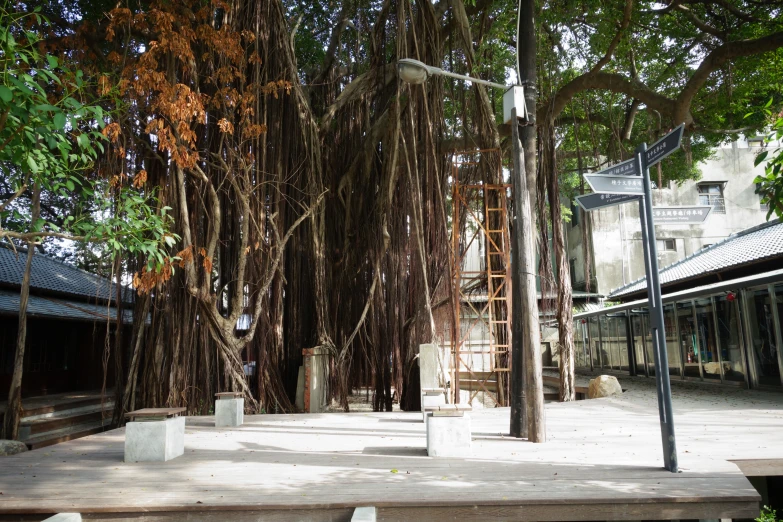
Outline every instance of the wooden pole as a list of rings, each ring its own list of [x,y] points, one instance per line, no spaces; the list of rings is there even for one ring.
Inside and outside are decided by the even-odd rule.
[[[514,313],[512,342],[517,351],[524,353],[523,378],[518,375],[516,384],[524,389],[515,393],[516,398],[524,401],[525,415],[518,414],[512,405],[512,425],[511,434],[518,437],[522,436],[525,417],[528,439],[533,442],[545,442],[542,366],[540,348],[540,330],[536,292],[535,276],[537,272],[535,262],[535,226],[530,200],[530,187],[535,187],[537,153],[536,140],[536,109],[537,97],[535,7],[533,0],[519,0],[519,22],[517,28],[519,84],[523,86],[526,106],[526,124],[518,128],[516,113],[512,111],[512,145],[515,149],[514,196],[515,213],[513,246],[517,249],[512,260],[512,292],[517,301],[511,302]],[[514,360],[512,355],[512,382],[514,379]],[[522,151],[517,153],[520,143]]]
[[[513,170],[512,175],[513,197],[512,232],[511,239],[512,259],[510,267],[512,283],[511,287],[512,313],[510,401],[511,414],[510,423],[510,435],[518,438],[527,437],[526,393],[525,364],[524,350],[525,344],[525,314],[529,312],[523,304],[529,301],[524,297],[529,290],[529,278],[534,272],[533,267],[525,267],[528,259],[522,228],[525,224],[530,222],[531,214],[528,185],[525,176],[525,156],[520,143],[516,112],[516,107],[511,110],[512,119],[511,123],[512,137]],[[535,300],[535,279],[533,278],[533,294]]]

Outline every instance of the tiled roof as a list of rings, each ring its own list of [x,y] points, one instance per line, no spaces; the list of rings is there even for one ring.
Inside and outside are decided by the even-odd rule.
[[[115,285],[107,279],[80,269],[36,252],[33,258],[31,274],[31,288],[77,297],[105,300],[116,297]],[[21,286],[26,259],[26,253],[25,249],[19,249],[15,252],[7,247],[0,247],[0,284],[8,284],[16,286]]]
[[[783,257],[783,223],[779,220],[775,220],[737,233],[659,271],[661,286],[668,284],[693,278],[760,261]],[[629,295],[646,289],[646,277],[612,291],[608,297],[613,298]]]
[[[101,321],[114,320],[116,316],[116,308],[81,302],[29,295],[27,317],[39,317],[86,321]],[[19,302],[20,296],[18,292],[4,290],[0,290],[0,314],[19,315]],[[127,324],[132,323],[132,310],[125,309],[123,313],[123,322]]]

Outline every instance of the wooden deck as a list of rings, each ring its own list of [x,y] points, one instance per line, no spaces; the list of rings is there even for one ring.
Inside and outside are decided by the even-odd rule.
[[[783,394],[716,389],[718,394],[677,388],[674,401],[681,474],[663,471],[654,387],[634,381],[623,397],[546,406],[548,443],[534,444],[507,437],[509,409],[476,410],[472,414],[473,456],[463,459],[432,459],[426,456],[424,426],[417,412],[247,416],[241,429],[216,429],[211,417],[188,417],[184,456],[165,463],[123,463],[123,429],[3,459],[0,468],[0,520],[20,520],[22,515],[77,511],[89,520],[280,520],[349,521],[355,506],[378,506],[378,520],[616,520],[754,518],[758,513],[759,496],[731,459],[744,460],[780,474],[783,467]]]

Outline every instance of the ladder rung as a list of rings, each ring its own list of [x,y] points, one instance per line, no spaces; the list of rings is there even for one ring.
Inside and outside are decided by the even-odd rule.
[[[495,230],[491,229],[487,229],[486,232],[489,233],[501,233],[506,231],[501,229]]]
[[[487,211],[502,211],[507,210],[503,207],[498,207],[500,208],[487,208]]]

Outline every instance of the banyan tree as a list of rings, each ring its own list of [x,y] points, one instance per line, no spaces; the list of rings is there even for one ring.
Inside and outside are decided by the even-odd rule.
[[[418,406],[417,345],[437,339],[433,305],[450,301],[451,163],[454,150],[495,149],[459,182],[498,183],[508,165],[508,128],[499,121],[500,94],[478,85],[435,77],[418,86],[401,82],[395,62],[405,57],[498,82],[514,81],[518,3],[505,0],[345,0],[326,3],[285,0],[208,0],[93,2],[51,0],[41,7],[49,22],[42,30],[42,47],[81,68],[112,117],[104,132],[110,144],[95,164],[96,175],[149,196],[174,219],[167,254],[151,269],[144,251],[117,261],[115,275],[131,274],[135,291],[133,328],[112,345],[118,411],[169,404],[186,405],[192,413],[207,413],[216,390],[242,390],[252,411],[291,412],[304,348],[321,347],[331,353],[331,395],[347,410],[347,395],[357,386],[372,386],[374,410],[391,410],[394,389],[404,409]],[[765,123],[746,109],[779,95],[775,89],[782,38],[778,2],[638,2],[616,0],[595,7],[589,2],[536,2],[538,80],[538,134],[537,169],[528,169],[529,186],[535,187],[539,255],[556,263],[541,263],[539,278],[544,298],[555,293],[561,355],[567,360],[572,347],[569,266],[564,244],[562,199],[584,190],[580,174],[626,158],[637,142],[650,141],[678,122],[686,125],[685,151],[671,158],[658,183],[696,176],[693,164],[724,138]],[[574,398],[566,374],[563,401]],[[255,372],[248,378],[242,365],[254,360]]]

